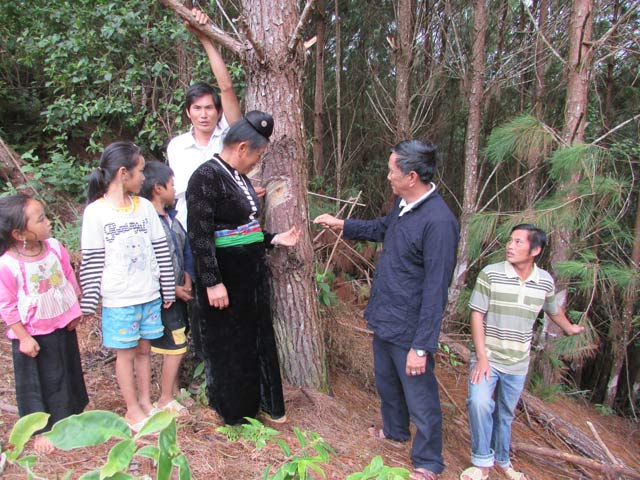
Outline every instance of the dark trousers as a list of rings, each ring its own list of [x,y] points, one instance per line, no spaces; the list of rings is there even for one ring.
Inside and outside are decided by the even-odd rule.
[[[441,473],[444,469],[444,461],[442,455],[442,416],[438,392],[438,386],[434,371],[435,363],[433,354],[428,353],[426,373],[418,376],[407,376],[405,372],[408,349],[393,344],[374,336],[373,344],[375,377],[377,390],[381,399],[381,410],[384,434],[387,438],[404,442],[410,438],[409,422],[413,421],[417,429],[411,452],[411,458],[416,468],[424,468],[435,473]]]

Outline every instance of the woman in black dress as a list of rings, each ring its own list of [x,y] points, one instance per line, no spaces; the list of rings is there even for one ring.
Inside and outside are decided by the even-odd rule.
[[[233,425],[243,422],[243,417],[256,417],[260,409],[272,420],[285,421],[284,403],[279,366],[270,308],[269,273],[265,263],[265,250],[277,246],[295,246],[300,235],[295,227],[276,235],[262,231],[259,223],[260,205],[257,195],[246,175],[259,161],[266,148],[273,129],[273,118],[264,112],[252,111],[230,127],[224,140],[222,152],[199,167],[191,177],[186,191],[188,232],[196,269],[194,321],[200,324],[210,405],[221,415],[225,423]]]

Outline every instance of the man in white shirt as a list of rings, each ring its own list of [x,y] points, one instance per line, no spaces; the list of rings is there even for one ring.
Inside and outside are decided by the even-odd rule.
[[[227,127],[241,118],[240,103],[234,91],[230,74],[219,51],[211,40],[199,31],[187,26],[198,38],[206,51],[212,71],[220,90],[220,97],[209,84],[200,82],[190,86],[186,93],[186,112],[192,124],[191,130],[172,139],[167,148],[167,153],[169,164],[175,175],[176,201],[177,219],[187,228],[187,210],[185,194],[190,177],[197,168],[222,150],[222,143]],[[192,13],[201,25],[207,25],[210,21],[207,15],[199,10],[193,8]]]

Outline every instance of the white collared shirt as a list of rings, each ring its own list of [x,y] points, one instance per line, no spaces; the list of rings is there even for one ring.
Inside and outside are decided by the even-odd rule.
[[[436,185],[430,181],[431,189],[419,198],[411,203],[407,203],[405,199],[401,199],[399,206],[400,206],[401,210],[398,216],[401,217],[406,213],[410,211],[418,204],[427,198],[430,194],[436,190]]]
[[[174,173],[174,181],[176,192],[176,207],[177,213],[176,217],[185,228],[187,228],[187,208],[185,194],[191,176],[196,169],[216,154],[221,152],[223,147],[223,140],[229,127],[224,112],[209,141],[208,145],[204,146],[197,144],[193,132],[193,127],[188,131],[172,139],[167,148],[168,162]]]

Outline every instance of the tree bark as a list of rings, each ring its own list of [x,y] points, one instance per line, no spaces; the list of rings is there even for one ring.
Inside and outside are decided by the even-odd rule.
[[[294,225],[301,229],[301,240],[293,250],[277,250],[269,257],[272,276],[274,326],[280,347],[279,351],[284,377],[292,384],[298,386],[311,386],[325,391],[328,386],[324,341],[315,293],[313,252],[307,227],[308,209],[306,193],[307,181],[302,94],[303,90],[304,52],[300,42],[292,55],[290,41],[299,17],[296,0],[279,0],[277,7],[272,0],[242,0],[243,11],[255,40],[268,54],[267,62],[262,60],[254,49],[244,58],[247,82],[246,89],[246,101],[249,109],[257,109],[272,113],[276,124],[269,151],[263,162],[263,180],[267,189],[266,208],[266,230],[274,232],[283,231]]]
[[[546,62],[545,47],[542,36],[546,35],[547,31],[549,4],[549,0],[540,0],[538,9],[539,13],[535,46],[534,60],[535,64],[534,69],[534,80],[532,100],[532,107],[535,114],[536,118],[542,122],[544,121],[544,101],[546,81]],[[534,153],[527,158],[527,167],[533,172],[526,177],[524,189],[525,195],[525,205],[532,205],[537,197],[539,189],[539,175],[537,170],[546,152],[539,151]]]
[[[328,386],[324,340],[315,292],[313,252],[307,227],[308,207],[306,194],[307,178],[303,117],[302,82],[304,54],[300,36],[298,2],[294,0],[243,0],[241,26],[245,36],[244,43],[219,30],[203,29],[212,40],[228,48],[239,56],[245,67],[246,77],[246,104],[248,110],[257,109],[270,113],[274,117],[275,125],[269,149],[263,160],[263,182],[267,190],[266,203],[266,230],[273,232],[284,231],[295,225],[301,230],[301,238],[294,249],[277,249],[268,257],[272,273],[272,310],[283,376],[290,384],[327,390]],[[160,0],[184,18],[190,15],[176,0]],[[304,12],[314,5],[314,0],[308,0]]]
[[[465,140],[465,153],[464,194],[460,222],[461,226],[456,268],[455,269],[451,287],[449,291],[449,300],[445,314],[444,331],[450,331],[455,315],[457,301],[465,283],[469,264],[469,220],[476,211],[477,207],[479,185],[478,174],[478,156],[480,140],[482,109],[482,104],[484,93],[485,58],[484,55],[486,39],[487,20],[486,15],[486,0],[474,0],[474,40],[471,57],[472,69],[468,96],[469,112]]]
[[[640,204],[636,199],[636,215],[634,229],[634,239],[631,258],[632,263],[630,267],[635,273],[630,284],[625,290],[623,304],[623,309],[622,318],[618,319],[610,318],[609,338],[612,343],[612,363],[609,375],[605,397],[603,404],[609,408],[613,408],[620,384],[620,378],[625,360],[627,350],[633,330],[634,309],[638,298],[638,273],[640,270]]]
[[[414,57],[413,51],[415,15],[414,16],[415,4],[414,0],[399,0],[396,12],[397,32],[395,50],[396,80],[395,103],[396,124],[395,143],[412,138],[411,117],[411,69]]]
[[[323,8],[324,1],[320,0],[317,9],[315,22],[316,28],[316,47],[315,80],[314,107],[313,114],[314,133],[313,142],[314,173],[316,177],[321,177],[325,175],[325,166],[323,148],[324,127],[323,129],[324,105],[324,56],[326,21]]]
[[[343,159],[342,136],[342,95],[341,84],[342,62],[341,35],[341,21],[339,7],[339,0],[335,0],[334,4],[335,24],[335,72],[336,94],[336,144],[335,148],[336,168],[336,197],[341,199],[342,187],[342,173]]]
[[[584,141],[588,95],[588,88],[591,75],[592,59],[593,52],[591,48],[593,12],[593,0],[573,0],[569,29],[569,50],[566,68],[568,81],[562,135],[562,140],[565,147]],[[551,266],[570,259],[571,245],[574,235],[574,230],[561,224],[558,228],[551,244]],[[576,195],[573,189],[581,179],[580,172],[575,172],[566,184],[560,185],[561,189],[567,191],[567,203],[569,208]],[[543,348],[549,339],[561,334],[560,328],[545,315],[543,341]],[[565,307],[567,296],[567,280],[558,280],[556,284],[556,294],[561,307]],[[545,378],[546,383],[552,383],[555,379]]]

